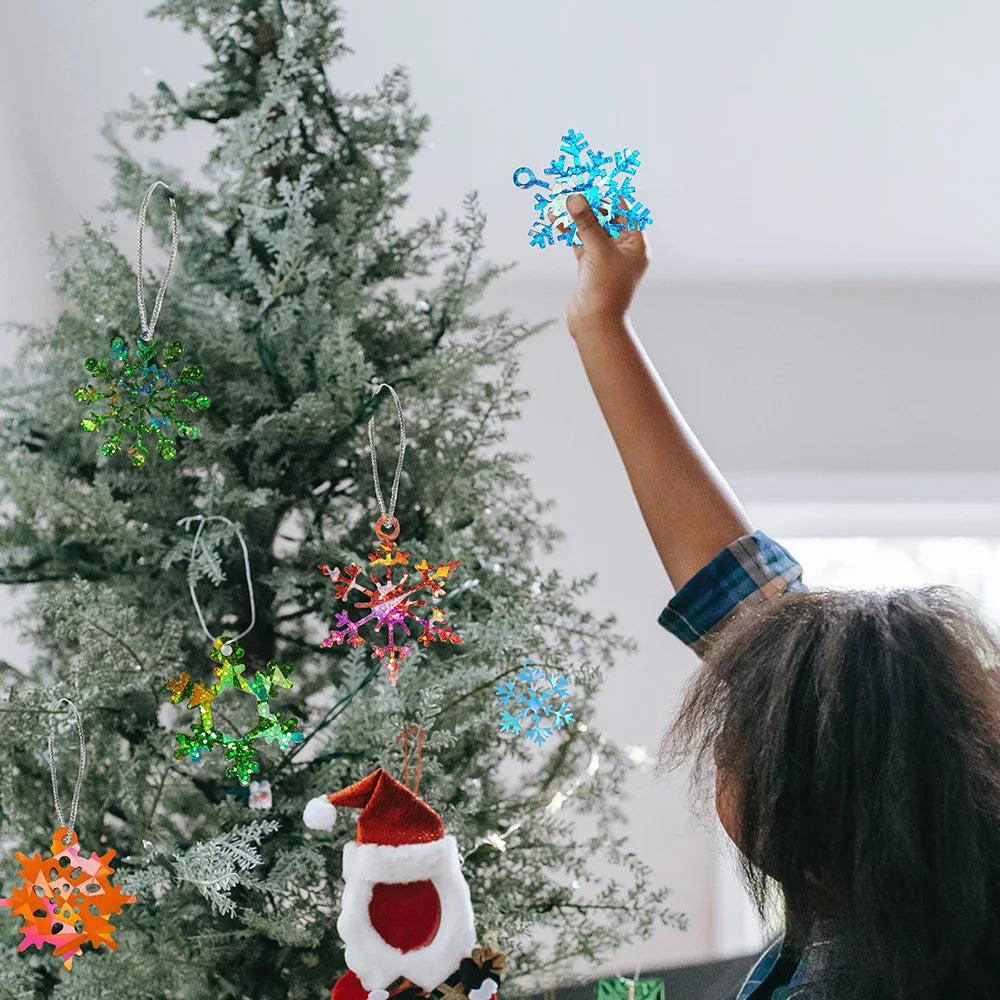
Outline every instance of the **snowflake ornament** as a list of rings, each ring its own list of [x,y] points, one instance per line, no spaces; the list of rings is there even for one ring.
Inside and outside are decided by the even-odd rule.
[[[570,707],[566,700],[569,696],[568,679],[562,676],[548,676],[534,661],[527,659],[514,679],[497,685],[495,692],[503,709],[500,718],[500,732],[520,734],[541,746],[557,729],[561,729],[575,720]]]
[[[582,134],[570,128],[561,141],[561,155],[542,171],[552,181],[538,180],[530,167],[520,167],[513,173],[513,184],[522,189],[541,188],[535,194],[535,208],[539,216],[529,232],[530,245],[542,248],[553,245],[556,239],[571,245],[582,245],[576,226],[566,207],[566,197],[575,192],[586,197],[600,224],[615,238],[623,229],[643,230],[654,221],[649,210],[636,200],[632,179],[641,163],[638,150],[617,151],[611,156],[592,148]],[[601,213],[601,204],[615,208],[607,216]],[[565,232],[558,232],[559,225],[567,227]]]
[[[100,449],[106,457],[118,453],[123,446],[122,437],[133,440],[127,451],[134,467],[142,467],[150,450],[143,439],[153,437],[156,452],[168,462],[177,455],[177,441],[163,432],[171,421],[175,424],[177,436],[192,439],[200,435],[198,427],[175,416],[180,405],[195,413],[210,407],[210,398],[192,387],[205,375],[200,365],[187,365],[178,372],[175,364],[184,353],[180,341],[172,341],[159,356],[155,342],[144,343],[141,338],[135,345],[135,359],[130,358],[130,347],[123,337],[115,336],[110,340],[111,363],[91,357],[84,362],[88,372],[107,383],[101,390],[92,383],[75,390],[76,399],[95,407],[80,423],[86,432],[99,431],[108,421],[112,427]]]
[[[267,745],[276,742],[284,751],[304,739],[294,718],[281,721],[280,714],[272,712],[269,701],[277,688],[288,689],[293,686],[289,677],[294,669],[292,663],[281,666],[274,660],[269,660],[264,671],[257,670],[252,678],[245,677],[244,651],[232,638],[224,636],[215,641],[210,658],[220,665],[215,668],[217,682],[208,687],[185,671],[177,679],[165,682],[165,686],[171,693],[171,703],[178,704],[187,698],[188,708],[200,710],[201,721],[193,725],[189,734],[176,733],[178,745],[173,754],[178,759],[188,757],[197,762],[217,746],[223,747],[225,759],[232,761],[225,774],[238,779],[245,787],[250,783],[250,776],[259,771],[256,742],[262,738]],[[222,733],[215,724],[212,702],[229,688],[254,695],[259,723],[244,735],[237,737]]]
[[[0,906],[9,907],[24,923],[19,951],[51,944],[67,970],[71,969],[74,956],[82,954],[82,945],[87,942],[96,950],[102,943],[114,951],[118,947],[111,934],[116,928],[108,919],[111,915],[121,913],[124,905],[133,903],[137,900],[109,882],[109,877],[115,870],[109,866],[116,852],[109,849],[102,857],[92,852],[88,858],[80,853],[77,836],[66,827],[53,834],[50,852],[45,858],[37,853],[29,857],[17,851],[16,856],[22,867],[19,875],[24,881],[13,889],[9,897],[0,899]]]
[[[391,684],[395,686],[402,660],[412,654],[412,647],[404,639],[400,645],[400,631],[409,639],[411,626],[419,625],[422,630],[415,640],[425,647],[434,642],[461,644],[462,638],[447,625],[445,613],[435,605],[426,618],[417,609],[427,606],[426,599],[414,599],[424,588],[432,599],[440,598],[446,592],[442,583],[460,564],[459,559],[433,566],[423,559],[412,567],[421,576],[411,579],[410,571],[403,571],[398,579],[394,579],[393,571],[395,566],[409,566],[409,553],[399,549],[395,541],[399,533],[399,521],[394,517],[376,522],[375,530],[380,542],[375,553],[370,553],[368,573],[355,564],[342,569],[321,565],[317,568],[335,585],[335,599],[347,602],[353,593],[362,599],[352,602],[362,615],[352,619],[348,611],[335,612],[335,627],[321,645],[322,649],[345,644],[355,648],[365,645],[366,639],[359,633],[362,628],[370,627],[371,656],[381,661],[387,670]],[[379,645],[374,638],[385,631],[385,644]],[[384,579],[378,578],[379,567],[384,567]]]

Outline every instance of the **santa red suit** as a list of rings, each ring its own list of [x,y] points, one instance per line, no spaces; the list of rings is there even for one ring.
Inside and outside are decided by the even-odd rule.
[[[345,958],[349,971],[333,988],[332,1000],[383,1000],[393,994],[423,991],[429,994],[450,979],[465,983],[465,993],[476,994],[471,1000],[490,1000],[497,988],[488,964],[470,975],[476,936],[469,889],[463,876],[455,837],[445,835],[441,819],[434,810],[381,768],[342,791],[311,800],[303,816],[308,827],[331,828],[338,806],[361,809],[355,842],[345,844],[343,861],[344,891],[337,929],[345,945]]]

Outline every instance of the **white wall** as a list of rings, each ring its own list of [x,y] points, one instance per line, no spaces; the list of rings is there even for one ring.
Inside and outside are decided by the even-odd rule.
[[[1000,369],[1000,340],[995,333],[1000,312],[1000,282],[952,282],[864,280],[739,282],[731,280],[671,281],[652,274],[641,289],[632,314],[651,355],[696,430],[725,472],[853,472],[941,473],[996,469],[999,458],[997,373]],[[543,425],[564,430],[577,425],[578,414],[568,399],[584,393],[584,383],[562,318],[576,268],[573,259],[564,260],[562,277],[550,280],[525,277],[526,264],[495,289],[490,302],[508,305],[530,319],[557,318],[557,325],[528,347],[524,377],[547,395]],[[541,489],[555,485],[579,457],[569,448],[561,458],[538,468]],[[571,256],[559,246],[550,252]]]
[[[419,160],[414,186],[436,203],[458,205],[458,191],[477,186],[499,212],[491,248],[502,257],[521,255],[529,194],[512,189],[510,177],[517,165],[547,164],[567,126],[582,130],[598,148],[638,147],[643,157],[636,188],[658,218],[656,233],[670,253],[656,264],[662,273],[710,276],[995,275],[1000,261],[1000,204],[995,196],[1000,147],[992,121],[1000,80],[994,41],[1000,31],[1000,7],[989,0],[839,0],[835,4],[794,0],[638,0],[616,8],[598,0],[536,0],[529,4],[443,0],[348,0],[346,25],[356,56],[335,75],[346,86],[366,86],[393,60],[411,66],[416,101],[435,119],[430,138],[436,145]],[[537,254],[531,267],[549,275],[556,273],[552,254]]]
[[[561,246],[541,253],[526,246],[527,198],[509,183],[514,166],[547,159],[562,129],[573,124],[602,144],[639,145],[645,158],[638,188],[655,211],[654,263],[634,312],[654,359],[722,468],[766,500],[805,473],[835,472],[848,483],[875,470],[898,474],[879,488],[890,496],[905,493],[914,476],[956,484],[972,498],[996,496],[996,481],[976,476],[997,464],[995,373],[1000,369],[996,319],[1000,311],[1000,211],[994,192],[1000,166],[992,120],[1000,73],[991,46],[1000,25],[1000,8],[989,2],[797,3],[636,3],[614,24],[593,0],[571,5],[541,0],[529,9],[449,0],[350,0],[345,21],[356,55],[331,74],[337,86],[364,88],[398,61],[412,65],[416,103],[435,118],[430,143],[415,167],[411,215],[456,207],[461,191],[478,186],[491,219],[487,242],[495,259],[521,259],[523,266],[491,291],[489,301],[527,319],[561,316],[573,273],[572,256]],[[107,168],[95,159],[101,114],[162,77],[180,87],[198,74],[201,47],[166,24],[143,22],[137,0],[37,0],[8,11],[6,56],[0,64],[0,317],[32,321],[56,312],[46,281],[45,236],[74,229],[107,195]],[[555,559],[570,574],[600,573],[593,606],[615,611],[642,651],[623,664],[594,721],[622,742],[654,745],[694,660],[654,624],[668,589],[562,323],[527,345],[522,382],[534,392],[512,444],[529,451],[538,494],[557,500],[556,515],[568,538]],[[637,771],[629,833],[692,921],[686,936],[667,930],[619,957],[618,972],[737,950],[747,939],[742,915],[720,905],[715,833],[690,818],[682,776],[661,784]],[[161,157],[195,167],[200,155],[197,135],[173,140]]]

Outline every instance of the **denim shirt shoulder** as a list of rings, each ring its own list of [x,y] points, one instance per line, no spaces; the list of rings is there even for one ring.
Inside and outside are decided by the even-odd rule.
[[[768,987],[769,993],[762,992],[766,981],[778,962],[783,946],[782,938],[771,945],[758,960],[735,1000],[823,1000],[824,987],[836,982],[843,982],[850,970],[850,965],[841,946],[835,922],[819,921],[813,929],[810,943],[804,950],[788,983]]]

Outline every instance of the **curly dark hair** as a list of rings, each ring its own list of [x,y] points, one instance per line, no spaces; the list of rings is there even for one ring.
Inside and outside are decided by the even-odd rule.
[[[775,889],[784,899],[787,944],[800,951],[815,920],[837,920],[853,983],[835,994],[914,1000],[1000,998],[1000,644],[965,597],[948,587],[886,592],[815,591],[792,594],[741,613],[710,648],[661,747],[661,763],[669,767],[694,754],[696,782],[718,772],[737,788],[734,818],[744,877],[762,916]]]

